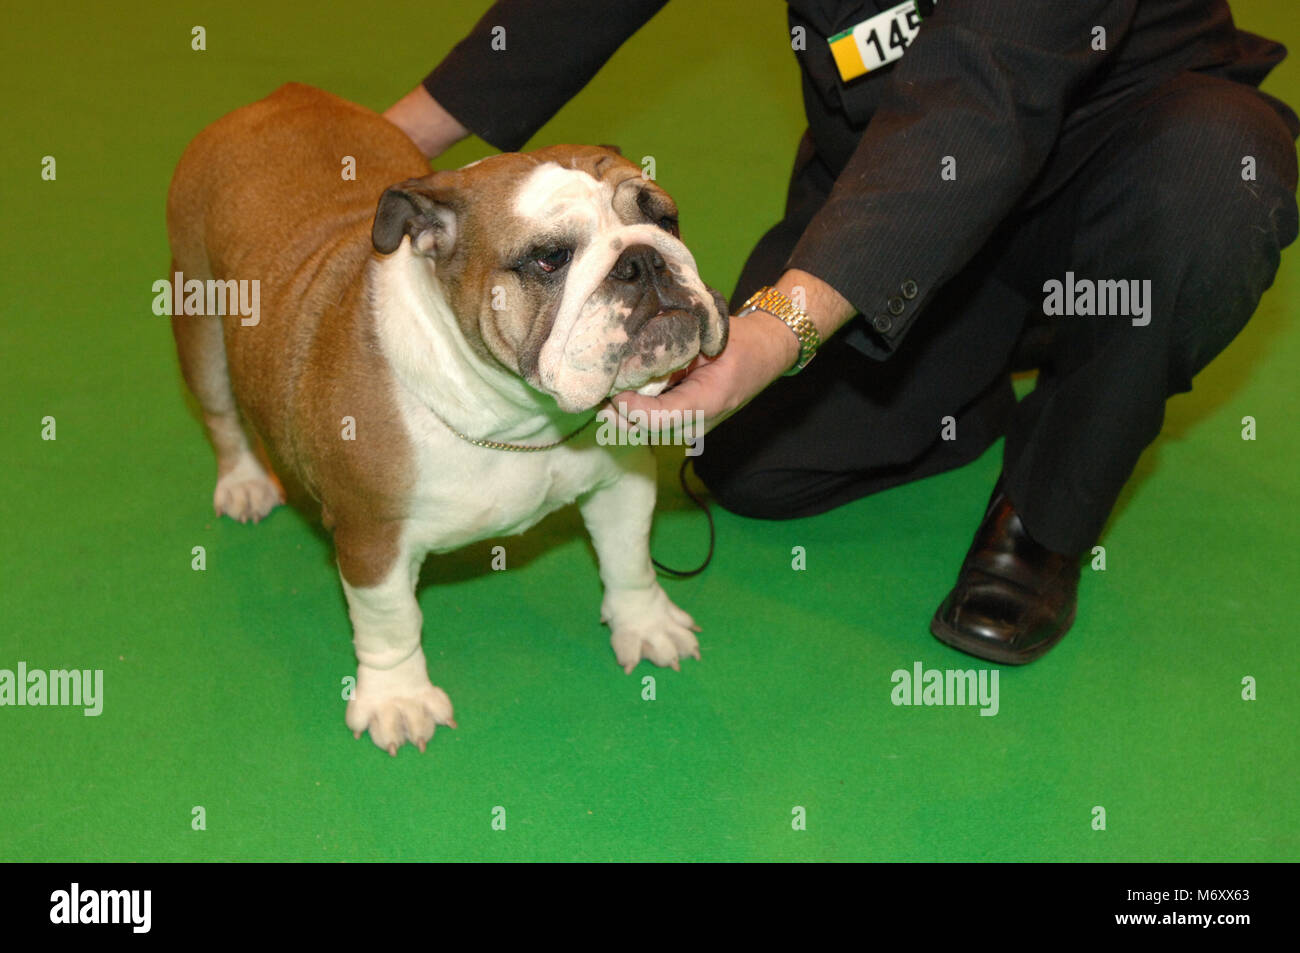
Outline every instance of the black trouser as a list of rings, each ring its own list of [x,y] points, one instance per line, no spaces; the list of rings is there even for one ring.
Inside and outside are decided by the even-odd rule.
[[[1074,555],[1092,547],[1143,449],[1159,434],[1168,396],[1190,390],[1192,378],[1237,335],[1274,279],[1281,250],[1297,237],[1296,156],[1292,134],[1277,113],[1250,87],[1198,74],[1184,74],[1145,97],[1107,143],[1051,196],[1015,211],[962,273],[942,289],[887,361],[876,361],[833,337],[803,373],[778,381],[707,438],[696,470],[723,506],[740,514],[777,519],[816,514],[876,491],[965,464],[1005,434],[1003,471],[1007,490],[1032,537],[1051,550]],[[775,282],[808,217],[833,183],[826,169],[813,160],[797,166],[786,219],[764,236],[746,264],[732,302],[732,311],[761,285]],[[1044,317],[1044,282],[1065,279],[1067,270],[1087,279],[1150,279],[1150,323],[1136,327],[1126,316]],[[1040,370],[1036,389],[1017,405],[1009,373],[1028,348]],[[944,439],[944,417],[956,418],[956,440]],[[1243,180],[1245,156],[1254,157],[1255,180]]]

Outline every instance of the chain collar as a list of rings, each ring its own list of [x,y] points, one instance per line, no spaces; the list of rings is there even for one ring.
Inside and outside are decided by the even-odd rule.
[[[560,439],[551,443],[540,445],[515,444],[511,443],[473,438],[457,430],[446,422],[442,417],[435,412],[434,416],[457,437],[468,443],[485,449],[521,452],[538,452],[548,450],[564,444],[586,429],[596,418],[595,414],[579,427]]]

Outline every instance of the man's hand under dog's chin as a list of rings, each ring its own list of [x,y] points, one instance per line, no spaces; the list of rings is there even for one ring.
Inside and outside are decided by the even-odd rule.
[[[610,404],[624,418],[618,426],[627,426],[626,416],[638,410],[638,423],[667,438],[662,428],[673,426],[675,412],[680,417],[690,410],[698,427],[703,416],[702,433],[716,426],[740,409],[794,365],[800,354],[799,339],[781,319],[762,311],[754,311],[742,318],[730,318],[727,347],[714,359],[700,354],[667,391],[653,398],[626,391],[610,397]],[[824,281],[802,270],[788,269],[774,287],[785,295],[799,294],[807,303],[807,314],[824,342],[855,314],[854,306]]]
[[[610,405],[626,420],[632,412],[640,411],[638,423],[665,437],[672,435],[664,431],[689,411],[697,421],[702,416],[706,432],[739,410],[792,366],[800,353],[798,340],[781,320],[761,312],[754,312],[742,318],[731,318],[730,337],[724,350],[713,359],[701,354],[686,368],[674,374],[669,388],[657,397],[642,396],[633,391],[625,391],[610,397]]]

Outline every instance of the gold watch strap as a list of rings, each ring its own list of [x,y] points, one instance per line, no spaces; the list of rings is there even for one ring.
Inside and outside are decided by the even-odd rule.
[[[821,344],[819,333],[805,312],[795,307],[791,299],[771,286],[762,288],[748,299],[736,316],[741,317],[755,310],[761,310],[776,317],[788,326],[798,339],[800,348],[798,357],[792,368],[786,372],[786,377],[798,373],[812,360]]]

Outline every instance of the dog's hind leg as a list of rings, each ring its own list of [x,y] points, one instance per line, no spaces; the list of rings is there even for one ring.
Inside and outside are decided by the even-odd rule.
[[[243,427],[230,382],[221,317],[213,315],[173,314],[171,321],[183,377],[200,406],[208,435],[217,457],[217,481],[213,499],[214,511],[242,522],[258,521],[285,499],[282,487],[255,454]],[[173,261],[172,273],[204,278],[199,269],[185,269],[180,261]],[[175,287],[173,295],[174,311],[180,311],[181,289]]]

